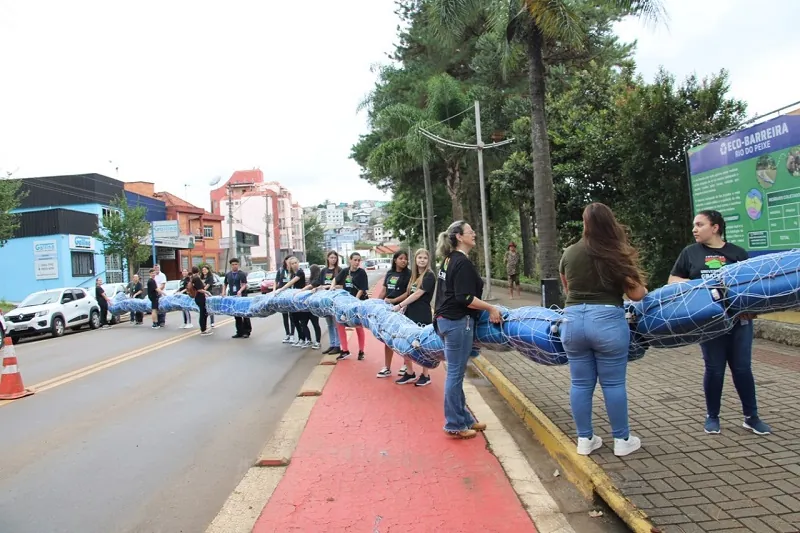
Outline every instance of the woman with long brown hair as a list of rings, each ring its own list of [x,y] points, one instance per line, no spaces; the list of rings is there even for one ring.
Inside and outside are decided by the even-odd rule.
[[[638,252],[629,243],[625,228],[618,223],[611,209],[601,203],[591,203],[583,211],[583,236],[577,243],[567,248],[562,257],[559,270],[567,296],[561,333],[562,342],[568,357],[571,380],[570,400],[578,436],[577,453],[587,455],[602,446],[602,439],[593,433],[592,420],[592,398],[598,379],[602,388],[614,439],[614,453],[618,456],[628,455],[641,447],[640,438],[630,435],[628,419],[626,376],[630,338],[630,329],[622,306],[624,294],[632,300],[641,300],[647,293],[644,276],[638,264]]]

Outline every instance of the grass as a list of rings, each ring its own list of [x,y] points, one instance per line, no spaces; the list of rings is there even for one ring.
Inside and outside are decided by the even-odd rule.
[[[4,300],[0,300],[0,310],[4,313],[5,313],[15,308],[16,306]]]

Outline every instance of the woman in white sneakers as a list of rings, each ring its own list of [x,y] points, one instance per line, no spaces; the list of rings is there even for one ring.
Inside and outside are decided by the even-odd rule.
[[[423,327],[432,323],[432,312],[431,303],[436,284],[436,277],[430,266],[430,253],[425,249],[418,249],[415,254],[411,273],[411,278],[407,291],[407,298],[394,306],[393,311],[402,312],[414,322]],[[405,357],[405,370],[400,378],[394,382],[401,385],[411,383],[419,387],[430,384],[429,368],[421,367],[422,374],[418,379],[413,369],[413,362],[411,358]]]

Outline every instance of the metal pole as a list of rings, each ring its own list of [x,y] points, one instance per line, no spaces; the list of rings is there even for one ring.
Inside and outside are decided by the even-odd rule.
[[[153,222],[151,222],[151,239],[152,253],[153,267],[155,266],[157,262],[156,243],[155,237],[154,226]]]
[[[475,100],[475,111],[477,142],[477,147],[479,178],[480,188],[484,252],[485,272],[486,280],[484,298],[486,300],[492,300],[490,252],[487,211],[484,178],[483,156],[482,152],[484,144],[481,138],[481,122],[479,101]]]
[[[230,183],[228,183],[228,201],[229,205],[228,214],[229,237],[228,248],[229,251],[228,256],[228,260],[235,257],[235,238],[233,232],[233,213],[232,192],[232,188]],[[234,250],[234,254],[231,256],[231,252],[232,248]]]
[[[267,271],[271,270],[270,260],[269,243],[270,224],[271,218],[269,215],[269,201],[270,197],[266,194],[265,190],[265,244],[264,242],[267,267]]]
[[[424,202],[421,198],[420,203],[421,209],[421,213],[422,233],[423,247],[427,249],[428,245],[427,237],[426,224],[425,215]]]

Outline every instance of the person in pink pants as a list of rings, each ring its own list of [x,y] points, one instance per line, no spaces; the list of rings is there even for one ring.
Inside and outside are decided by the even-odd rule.
[[[362,300],[367,298],[368,290],[368,278],[365,270],[360,268],[361,258],[360,254],[353,252],[349,258],[349,268],[342,269],[336,277],[331,289],[335,289],[342,288],[356,298]],[[337,322],[337,328],[342,351],[337,357],[337,361],[341,361],[350,357],[350,353],[345,329],[345,325]],[[358,360],[364,360],[364,356],[365,334],[362,326],[355,327],[359,349],[358,356]]]

